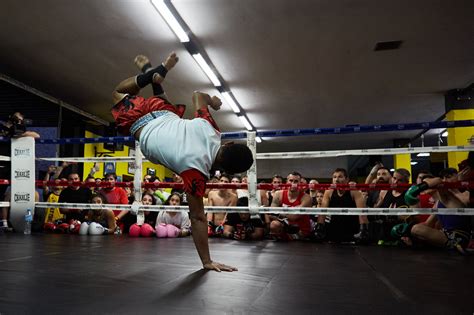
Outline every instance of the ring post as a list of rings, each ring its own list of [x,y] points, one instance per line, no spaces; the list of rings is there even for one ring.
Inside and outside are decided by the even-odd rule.
[[[23,137],[16,139],[11,139],[11,151],[12,155],[11,162],[11,176],[10,221],[14,229],[19,232],[24,230],[25,222],[25,217],[27,209],[31,209],[33,216],[34,214],[35,200],[35,141],[33,137]]]
[[[247,132],[247,147],[251,150],[253,158],[253,163],[247,172],[248,180],[248,184],[247,182],[248,187],[249,199],[249,211],[251,215],[258,214],[257,188],[257,178],[256,171],[257,173],[256,162],[256,143],[255,139],[256,135],[256,132]]]
[[[140,149],[140,145],[139,141],[135,141],[135,167],[134,182],[134,186],[133,190],[134,194],[135,202],[139,202],[141,205],[142,192],[141,187],[142,165],[142,154]],[[143,210],[139,210],[137,213],[137,224],[139,225],[143,225],[145,219]]]

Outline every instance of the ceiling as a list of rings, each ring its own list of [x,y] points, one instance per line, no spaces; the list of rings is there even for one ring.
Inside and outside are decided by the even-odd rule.
[[[176,0],[171,2],[195,36],[257,130],[330,127],[358,124],[379,124],[432,121],[444,114],[444,94],[447,90],[466,87],[474,81],[474,0],[441,1],[315,0],[226,0]],[[2,42],[0,72],[110,122],[111,93],[118,82],[137,73],[133,60],[138,53],[148,55],[154,64],[161,62],[169,52],[176,51],[180,58],[178,65],[168,74],[164,86],[172,102],[189,104],[192,90],[216,93],[212,85],[148,0],[84,0],[76,1],[54,0],[32,1],[3,0],[2,4],[0,36]],[[393,146],[393,139],[414,137],[418,131],[373,134],[267,139],[259,146],[259,152],[388,147]],[[227,105],[214,116],[224,131],[244,130],[243,126]],[[399,50],[374,51],[376,42],[403,40]],[[0,102],[1,112],[12,104]]]

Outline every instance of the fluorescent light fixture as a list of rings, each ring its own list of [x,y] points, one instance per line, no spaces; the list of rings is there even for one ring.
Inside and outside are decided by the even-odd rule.
[[[253,130],[253,127],[252,126],[246,117],[242,115],[243,116],[238,116],[244,125],[247,130],[249,131]]]
[[[189,42],[190,40],[187,34],[179,23],[178,21],[169,9],[163,0],[151,0],[151,3],[160,14],[178,38],[182,43]]]
[[[257,135],[255,139],[257,143],[261,143],[262,141],[263,140],[259,137]]]
[[[390,172],[394,172],[395,170],[396,169],[392,168],[391,167]]]
[[[448,135],[448,131],[447,130],[445,131],[440,135],[443,137],[447,137]]]
[[[419,153],[418,152],[417,157],[429,157],[430,155],[430,153],[428,152],[421,152],[423,153]]]
[[[216,88],[222,85],[220,81],[210,67],[206,62],[202,56],[200,53],[192,55],[201,68],[205,73]]]
[[[410,164],[412,165],[416,165],[419,163],[416,161],[411,161]]]
[[[226,102],[231,108],[234,112],[234,113],[239,114],[240,112],[240,110],[238,106],[234,100],[231,96],[229,92],[224,92],[221,94],[226,101]]]

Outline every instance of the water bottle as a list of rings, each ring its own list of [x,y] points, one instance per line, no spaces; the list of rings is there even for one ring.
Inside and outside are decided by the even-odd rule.
[[[30,208],[28,208],[25,217],[25,223],[24,234],[26,235],[30,235],[31,233],[31,227],[33,219],[32,214],[32,212]]]

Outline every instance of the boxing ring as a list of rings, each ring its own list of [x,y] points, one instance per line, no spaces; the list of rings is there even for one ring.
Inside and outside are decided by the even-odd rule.
[[[320,244],[305,242],[276,242],[267,240],[250,242],[214,238],[209,240],[212,259],[238,266],[238,273],[219,273],[200,270],[200,262],[190,238],[163,239],[116,236],[101,237],[51,234],[36,234],[26,236],[15,233],[0,236],[0,273],[3,288],[0,292],[0,314],[36,313],[104,313],[123,314],[147,312],[181,314],[185,312],[201,314],[244,313],[282,313],[297,312],[302,314],[363,312],[374,313],[473,313],[474,304],[472,256],[464,257],[455,253],[430,249],[412,250],[393,247]],[[25,209],[59,207],[63,206],[85,209],[110,209],[131,210],[137,214],[137,224],[144,223],[143,211],[188,211],[184,206],[108,205],[34,202],[35,186],[87,185],[83,183],[40,181],[34,179],[34,164],[36,159],[72,162],[134,162],[137,167],[134,174],[140,174],[144,159],[136,142],[134,157],[107,157],[79,158],[75,157],[43,158],[34,156],[34,139],[23,138],[12,141],[12,157],[0,157],[12,163],[12,179],[2,180],[0,184],[11,184],[12,203],[2,202],[2,206],[11,206],[10,220],[17,231],[23,231]],[[351,155],[387,155],[426,152],[459,152],[474,151],[474,146],[451,146],[273,153],[256,153],[255,137],[281,137],[438,128],[448,128],[474,126],[474,121],[459,121],[407,124],[384,125],[239,133],[223,133],[222,139],[245,139],[254,156],[254,160],[322,158]],[[256,190],[286,188],[291,185],[257,184],[257,166],[255,162],[248,172],[248,184],[208,184],[208,188],[249,189],[249,207],[205,207],[208,212],[231,212],[342,215],[396,215],[441,214],[474,215],[473,208],[301,208],[258,207]],[[307,184],[298,188],[354,190],[407,189],[410,185],[350,184]],[[37,139],[36,144],[77,144],[111,142],[134,143],[132,137],[99,138]],[[141,200],[141,187],[182,188],[178,183],[142,183],[140,176],[136,176],[133,183],[118,183],[114,186],[132,188],[136,200]],[[474,189],[473,182],[446,183],[444,188]],[[88,186],[107,187],[107,183],[97,184],[93,183]]]

